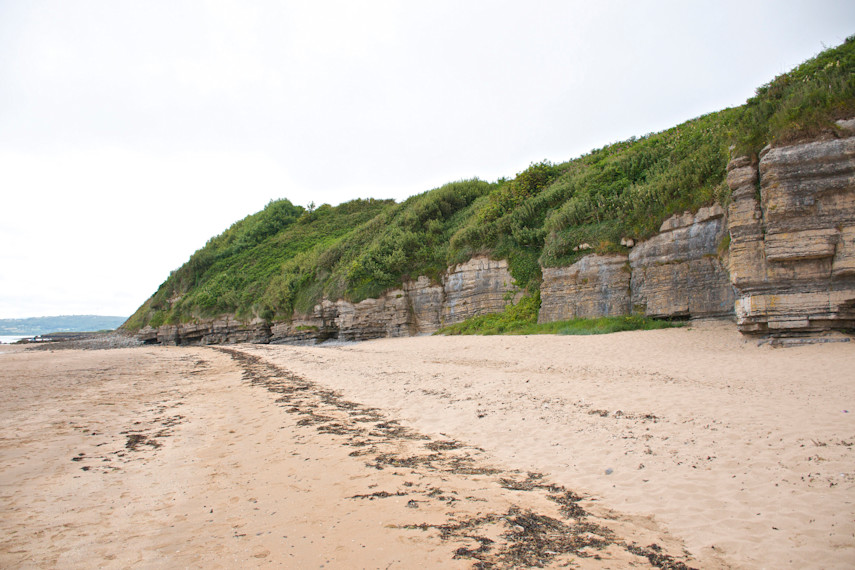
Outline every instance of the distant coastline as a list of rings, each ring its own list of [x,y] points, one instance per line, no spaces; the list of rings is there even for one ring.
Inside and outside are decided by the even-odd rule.
[[[15,337],[15,340],[58,332],[88,332],[116,330],[128,317],[121,316],[83,315],[63,315],[55,316],[38,317],[15,319],[0,319],[0,342],[9,342],[4,337]]]

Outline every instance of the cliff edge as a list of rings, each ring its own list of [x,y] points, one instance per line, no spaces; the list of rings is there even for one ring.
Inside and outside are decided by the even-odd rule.
[[[398,202],[372,199],[306,208],[278,199],[214,237],[171,275],[122,327],[149,343],[314,342],[330,339],[354,340],[427,334],[481,315],[500,312],[527,325],[593,317],[635,315],[675,320],[726,318],[746,335],[798,337],[855,330],[855,36],[762,86],[744,105],[698,117],[664,131],[609,145],[563,163],[535,162],[513,178],[487,182],[476,179],[454,182]]]

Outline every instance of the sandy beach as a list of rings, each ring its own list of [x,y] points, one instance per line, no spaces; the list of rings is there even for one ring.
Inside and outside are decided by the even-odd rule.
[[[855,559],[855,343],[838,343],[778,349],[748,341],[727,325],[712,323],[677,329],[596,336],[420,337],[328,346],[137,347],[108,350],[38,350],[0,346],[0,566],[14,568],[161,568],[184,567],[386,568],[561,567],[590,568],[852,568]]]

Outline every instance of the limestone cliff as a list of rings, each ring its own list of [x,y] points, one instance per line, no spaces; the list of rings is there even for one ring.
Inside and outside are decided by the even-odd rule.
[[[628,255],[588,255],[567,268],[544,268],[541,292],[542,302],[539,322],[551,322],[564,319],[627,315],[634,312],[654,317],[675,318],[701,318],[733,315],[734,294],[719,251],[726,232],[724,210],[717,205],[699,210],[696,214],[686,213],[673,216],[663,223],[657,235],[634,246]]]
[[[625,239],[626,253],[590,254],[568,267],[543,268],[539,322],[640,313],[651,317],[677,318],[734,317],[742,333],[799,335],[830,329],[855,329],[855,120],[839,122],[839,137],[765,149],[755,161],[743,156],[732,159],[727,168],[727,183],[731,190],[731,201],[726,211],[717,205],[673,216],[662,224],[657,235],[640,243]],[[210,344],[244,342],[311,342],[328,339],[357,340],[425,334],[477,315],[498,312],[519,297],[506,261],[479,256],[447,269],[438,282],[422,276],[376,298],[358,302],[324,299],[309,314],[295,315],[288,322],[240,321],[230,317],[199,323],[147,327],[138,332],[142,341],[172,344]]]
[[[231,318],[199,323],[160,326],[157,330],[147,326],[138,335],[143,341],[167,344],[214,344],[243,342],[280,343],[316,342],[333,338],[344,340],[366,340],[376,338],[409,336],[434,332],[442,326],[458,323],[474,315],[499,312],[520,295],[509,272],[507,261],[478,256],[448,269],[437,285],[424,276],[405,283],[402,288],[388,291],[381,297],[354,303],[344,300],[323,300],[308,315],[295,315],[292,320],[268,325],[262,321],[243,323]]]
[[[588,255],[570,267],[544,269],[540,323],[577,317],[594,317],[636,313],[665,318],[736,316],[738,329],[744,333],[786,335],[855,328],[855,120],[837,122],[844,137],[765,149],[757,163],[740,156],[728,164],[727,182],[733,195],[727,213],[717,205],[667,219],[656,236],[637,244],[627,255]]]
[[[738,329],[745,333],[803,333],[831,329],[855,328],[855,136],[811,142],[763,150],[758,163],[752,163],[746,156],[733,160],[728,167],[728,183],[732,191],[732,202],[729,208],[731,242],[730,249],[730,275],[738,294],[735,307]],[[851,136],[853,121],[841,122],[841,128]]]
[[[441,306],[442,326],[459,323],[475,315],[501,312],[505,306],[514,300],[515,295],[519,293],[513,282],[506,260],[494,260],[481,256],[451,267],[443,279],[444,300]]]
[[[569,267],[543,268],[543,282],[541,288],[541,308],[538,321],[542,323],[577,318],[592,318],[604,316],[617,316],[629,314],[631,309],[630,290],[630,270],[627,255],[601,255],[593,254],[584,257]]]
[[[671,217],[662,224],[659,234],[635,246],[629,255],[631,274],[631,302],[634,312],[653,317],[690,317],[695,318],[728,316],[733,313],[734,294],[721,259],[719,250],[726,233],[726,223],[723,209],[717,205],[706,208],[702,208],[694,215],[688,213]]]
[[[210,321],[172,325],[164,325],[157,328],[145,327],[138,332],[137,337],[145,343],[176,344],[224,344],[250,342],[266,342],[270,335],[270,326],[265,321],[257,319],[248,323],[231,317],[226,317]]]

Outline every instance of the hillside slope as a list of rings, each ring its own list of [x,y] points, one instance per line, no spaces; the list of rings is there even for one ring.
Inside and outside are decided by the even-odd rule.
[[[233,316],[242,321],[282,322],[308,312],[323,299],[357,302],[377,296],[423,274],[437,283],[445,268],[477,256],[506,259],[517,288],[528,290],[536,300],[544,268],[568,266],[587,254],[627,253],[625,243],[651,237],[670,215],[715,204],[727,207],[731,190],[725,182],[728,160],[737,155],[756,156],[762,147],[838,135],[834,120],[855,117],[855,35],[840,46],[829,50],[765,85],[743,106],[707,114],[662,132],[616,143],[569,161],[536,163],[513,178],[490,183],[475,179],[450,183],[398,203],[369,199],[309,210],[284,200],[271,202],[265,209],[242,220],[208,242],[166,280],[123,326],[130,330]]]

